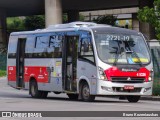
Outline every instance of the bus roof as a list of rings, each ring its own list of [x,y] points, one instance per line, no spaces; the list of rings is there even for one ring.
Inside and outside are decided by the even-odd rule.
[[[72,23],[63,24],[51,25],[47,28],[43,29],[38,29],[34,31],[28,31],[16,32],[12,32],[11,35],[22,35],[29,34],[44,33],[60,31],[72,31],[72,30],[76,31],[81,30],[96,30],[98,32],[109,31],[107,32],[111,31],[125,33],[135,34],[139,33],[137,31],[121,28],[115,27],[109,26],[111,25],[98,24],[91,22],[70,22]]]
[[[124,28],[114,27],[92,27],[93,32],[102,33],[115,33],[124,34],[137,35],[141,33],[137,31]]]

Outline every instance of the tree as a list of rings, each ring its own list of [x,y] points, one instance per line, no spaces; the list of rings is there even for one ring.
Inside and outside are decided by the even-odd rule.
[[[24,25],[26,29],[26,30],[30,30],[41,29],[45,28],[45,16],[43,15],[36,15],[34,16],[27,16],[24,20]],[[68,18],[67,14],[63,14],[62,19],[63,23],[67,23],[68,22]],[[84,16],[80,14],[79,18],[82,22],[84,20]]]
[[[25,26],[26,29],[29,30],[41,29],[45,27],[45,19],[44,15],[36,15],[34,16],[28,16],[26,17],[24,22]]]
[[[155,7],[150,8],[147,6],[143,8],[138,11],[138,17],[137,15],[138,19],[142,22],[145,22],[151,24],[154,28],[155,26],[156,35],[159,40],[160,38],[160,0],[154,0],[154,5]]]
[[[68,15],[67,14],[63,14],[62,19],[63,23],[68,23]],[[84,21],[85,17],[81,14],[79,14],[79,21]]]
[[[81,14],[79,14],[79,19],[80,21],[84,21],[85,19],[85,17]]]
[[[21,31],[25,30],[24,23],[24,18],[20,17],[11,17],[7,18],[7,30],[9,33],[15,31]]]
[[[113,25],[114,26],[116,22],[117,18],[115,16],[107,15],[102,15],[104,16],[99,16],[95,19],[94,17],[93,22],[100,24],[104,24]]]

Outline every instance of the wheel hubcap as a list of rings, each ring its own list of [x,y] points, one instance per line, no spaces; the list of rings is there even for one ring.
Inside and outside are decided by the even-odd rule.
[[[84,98],[88,98],[90,93],[89,90],[88,86],[84,86],[83,90],[83,94]]]
[[[34,85],[32,85],[31,88],[32,95],[35,95],[35,89],[36,89]]]

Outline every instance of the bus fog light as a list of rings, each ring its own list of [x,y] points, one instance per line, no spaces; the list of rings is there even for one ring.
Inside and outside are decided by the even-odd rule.
[[[100,76],[101,81],[102,80],[103,80],[107,79],[103,76]]]
[[[152,79],[150,76],[148,79],[149,82],[153,80]]]
[[[145,92],[146,92],[152,88],[150,86],[149,88],[145,88],[144,91]]]
[[[110,87],[101,86],[102,89],[108,91],[112,91],[112,88]]]

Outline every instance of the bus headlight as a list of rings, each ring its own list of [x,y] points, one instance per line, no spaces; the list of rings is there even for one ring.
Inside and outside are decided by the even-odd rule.
[[[99,77],[99,79],[103,80],[107,80],[106,76],[103,69],[100,67],[98,67]]]

